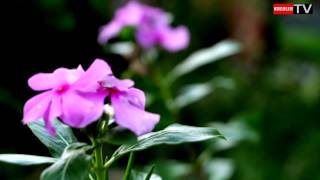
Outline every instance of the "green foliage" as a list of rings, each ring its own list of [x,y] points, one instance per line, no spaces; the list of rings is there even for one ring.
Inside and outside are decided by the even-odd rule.
[[[255,142],[259,142],[259,136],[256,131],[252,128],[245,122],[243,118],[239,117],[241,118],[236,118],[227,123],[221,123],[217,122],[211,124],[212,127],[216,127],[220,131],[227,137],[227,141],[222,141],[218,140],[214,142],[213,141],[212,147],[213,147],[215,151],[219,151],[229,149],[235,147],[240,143],[243,141]]]
[[[134,158],[134,154],[135,153],[131,152],[129,158],[125,172],[123,179],[124,180],[129,180],[131,176],[131,172],[133,164]]]
[[[105,143],[109,143],[114,145],[133,144],[137,142],[137,137],[132,132],[127,129],[124,129],[119,127],[115,127],[108,131],[108,133],[107,133],[101,137],[97,139],[98,142]]]
[[[85,146],[83,144],[72,144],[66,148],[60,159],[52,165],[46,169],[45,169],[41,175],[41,180],[87,180],[89,177],[91,159],[90,155],[86,154],[85,150],[81,147]]]
[[[217,139],[195,146],[186,146],[157,148],[151,153],[146,150],[142,161],[136,160],[138,165],[156,163],[155,172],[165,180],[188,179],[199,179],[200,174],[205,174],[205,179],[267,180],[272,179],[319,179],[318,169],[320,160],[317,151],[320,147],[319,120],[320,98],[319,83],[320,65],[319,61],[320,43],[316,15],[279,17],[267,12],[272,3],[249,3],[248,9],[243,11],[235,11],[234,7],[239,7],[239,2],[235,1],[228,3],[212,0],[200,1],[150,1],[150,3],[170,11],[175,18],[174,23],[187,25],[191,33],[191,43],[188,49],[175,53],[158,52],[157,59],[153,59],[153,67],[145,67],[148,73],[141,76],[135,76],[137,87],[144,90],[148,96],[148,110],[161,114],[159,129],[175,121],[180,123],[201,126],[207,125],[217,128],[228,140]],[[90,0],[86,3],[78,3],[59,0],[35,0],[44,12],[29,10],[34,14],[43,16],[35,19],[44,19],[35,23],[46,24],[40,30],[58,36],[62,34],[54,34],[52,27],[61,30],[74,30],[79,36],[70,36],[70,53],[83,48],[83,43],[74,43],[77,37],[89,47],[96,47],[96,35],[81,33],[85,32],[98,32],[96,28],[109,21],[117,7],[125,1]],[[35,124],[34,131],[36,135],[53,153],[55,157],[60,157],[67,145],[74,143],[76,139],[69,141],[67,137],[52,139],[43,127]],[[118,57],[110,56],[110,52],[126,57],[131,56],[136,47],[132,43],[120,44],[115,43],[106,47],[108,51],[107,60],[118,69],[114,72],[120,73],[129,61],[125,61]],[[120,148],[128,148],[138,143],[146,143],[140,139],[131,141],[132,136],[124,131],[118,132],[110,131],[111,134],[100,139],[100,143],[109,143],[115,145],[126,144]],[[162,81],[152,78],[156,66],[166,78],[164,82],[172,93],[169,102],[171,108],[166,107],[166,100],[162,96],[158,86]],[[9,91],[0,88],[0,102],[14,109],[22,110],[22,103]],[[29,169],[13,170],[6,165],[1,168],[0,179],[15,179],[15,174],[23,174],[20,178],[35,179],[22,176],[29,173]],[[125,29],[119,39],[133,40],[133,29]],[[90,52],[88,47],[88,52],[82,52],[81,57],[104,56],[99,52]],[[240,42],[228,41],[212,45],[232,34]],[[237,53],[243,48],[244,52],[228,61],[219,61]],[[144,172],[133,170],[133,174],[137,174],[144,179],[148,171]],[[11,172],[12,176],[3,178],[3,171]],[[105,154],[110,152],[114,146],[107,146]],[[86,20],[96,16],[101,15],[101,19]],[[246,16],[250,19],[244,23],[240,19]],[[7,162],[13,159],[2,156]],[[219,49],[224,44],[227,50]],[[10,122],[20,122],[19,118]],[[63,133],[72,131],[67,128]],[[79,59],[75,59],[73,63],[78,63]],[[80,26],[75,26],[79,19]],[[205,144],[208,149],[201,149]],[[175,158],[167,161],[166,157]],[[130,78],[134,72],[129,72]],[[86,12],[85,17],[80,14]],[[244,116],[243,112],[250,112]],[[266,8],[260,12],[261,7]],[[203,47],[209,47],[199,51]],[[52,62],[55,66],[57,62]]]
[[[179,64],[170,72],[169,73],[168,78],[167,76],[168,81],[172,82],[174,81],[181,76],[191,72],[200,67],[214,62],[222,59],[229,56],[234,55],[240,52],[241,48],[239,43],[232,40],[224,40],[208,48],[199,50],[195,52],[194,52],[187,58]]]
[[[209,139],[218,138],[224,138],[216,129],[212,128],[199,127],[195,127],[177,124],[173,124],[164,129],[160,131],[154,132],[149,133],[139,137],[137,143],[130,145],[122,145],[114,152],[113,157],[117,158],[129,152],[140,151],[157,145],[164,144],[178,144],[195,142],[204,141]]]
[[[21,165],[35,165],[42,164],[53,163],[57,161],[57,159],[49,157],[40,156],[21,154],[0,154],[0,161],[8,163],[11,163]]]
[[[199,101],[207,96],[215,90],[216,88],[221,87],[225,89],[233,89],[235,85],[233,84],[235,84],[233,80],[229,78],[220,77],[216,77],[209,81],[209,82],[193,84],[185,85],[182,89],[180,94],[170,102],[170,107],[174,109],[180,109],[191,104],[196,102]]]
[[[153,174],[153,173],[155,166],[153,165],[150,169],[144,180],[150,180]]]
[[[129,27],[124,27],[121,31],[119,35],[121,39],[125,40],[126,41],[130,41],[128,40],[134,41],[135,39],[134,35],[135,33],[135,28],[133,27],[131,27],[127,26]]]
[[[134,180],[162,180],[162,179],[159,175],[151,173],[153,172],[153,170],[154,166],[151,167],[149,172],[144,172],[133,170],[131,174],[131,179]]]
[[[63,124],[58,120],[54,120],[54,126],[56,129],[56,136],[51,136],[48,132],[46,128],[43,120],[39,120],[32,123],[28,124],[29,127],[34,134],[49,150],[54,157],[60,157],[66,147],[74,143],[78,142],[71,129],[71,128]]]

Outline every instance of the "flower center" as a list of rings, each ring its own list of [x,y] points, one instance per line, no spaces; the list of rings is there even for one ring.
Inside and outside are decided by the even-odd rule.
[[[66,85],[62,85],[54,89],[55,92],[59,94],[63,94],[64,93],[69,89],[69,85],[65,84]]]

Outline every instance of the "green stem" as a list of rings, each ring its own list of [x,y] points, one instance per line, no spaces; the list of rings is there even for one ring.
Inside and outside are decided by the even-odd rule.
[[[120,157],[116,158],[112,156],[104,165],[105,166],[103,167],[108,169],[114,161],[115,161]]]
[[[131,152],[129,158],[127,166],[124,177],[123,176],[123,180],[129,180],[130,179],[130,175],[131,171],[134,158],[134,154],[135,153]]]
[[[178,113],[179,113],[178,109],[172,108],[170,104],[171,103],[173,99],[173,95],[172,95],[170,82],[168,81],[167,80],[161,69],[155,65],[154,70],[155,81],[158,82],[158,86],[160,90],[160,93],[162,97],[165,101],[166,105],[172,116],[178,120]]]
[[[160,87],[161,94],[166,101],[168,101],[172,100],[172,98],[171,91],[167,82],[165,79],[165,78],[160,68],[156,67],[155,66],[155,71],[156,79],[159,83],[159,87]]]
[[[107,174],[107,170],[104,166],[103,157],[103,153],[102,149],[104,147],[100,144],[98,144],[95,149],[94,151],[95,159],[96,160],[95,163],[96,167],[95,171],[97,179],[98,180],[107,180],[108,178]]]
[[[102,144],[94,139],[92,138],[89,139],[92,141],[94,147],[94,151],[93,154],[95,158],[94,167],[94,171],[96,175],[96,179],[99,180],[107,180],[109,179],[108,174],[108,168],[105,167],[103,162],[107,160],[104,160],[103,151],[103,144]],[[98,138],[99,138],[105,134],[108,130],[108,121],[110,117],[108,118],[103,117],[99,122],[98,125],[97,130],[98,128],[99,133],[97,137]]]

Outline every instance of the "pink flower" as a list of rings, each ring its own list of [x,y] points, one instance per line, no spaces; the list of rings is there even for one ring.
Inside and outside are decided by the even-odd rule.
[[[111,97],[111,104],[114,109],[115,115],[115,122],[120,126],[128,129],[135,133],[137,136],[150,132],[159,121],[161,117],[157,114],[156,114],[145,111],[145,96],[144,92],[138,89],[133,88],[134,82],[130,80],[120,80],[112,76],[108,76],[102,83],[102,85]]]
[[[102,60],[95,60],[85,73],[81,66],[76,69],[58,68],[52,73],[39,73],[31,77],[28,81],[29,86],[34,90],[39,91],[45,91],[35,96],[27,101],[24,107],[24,112],[23,123],[27,124],[42,118],[44,119],[46,128],[51,135],[55,135],[55,130],[52,123],[55,118],[60,118],[62,122],[72,127],[78,128],[82,128],[95,121],[101,116],[103,112],[104,100],[107,94],[99,89],[100,87],[99,82],[106,78],[110,74],[112,73],[110,67]]]
[[[143,91],[133,88],[134,82],[130,80],[119,80],[114,77],[108,64],[104,60],[96,59],[85,73],[81,66],[76,69],[59,68],[52,73],[39,73],[31,77],[28,81],[29,86],[34,90],[43,92],[27,101],[24,107],[24,112],[23,123],[27,124],[38,120],[44,118],[46,128],[51,135],[55,135],[55,130],[52,124],[54,119],[58,118],[64,123],[75,128],[82,128],[99,119],[103,112],[104,106],[104,101],[107,96],[111,96],[111,103],[115,111],[115,120],[118,125],[122,127],[127,128],[132,131],[137,135],[141,135],[145,133],[150,132],[159,121],[160,117],[159,115],[144,111],[145,105],[145,96]]]
[[[187,47],[189,43],[189,30],[184,26],[180,26],[173,29],[170,25],[170,18],[168,14],[161,9],[141,4],[135,1],[130,1],[128,4],[118,9],[113,19],[109,24],[105,25],[101,28],[98,40],[99,44],[104,44],[110,39],[117,36],[117,35],[124,27],[131,26],[136,27],[136,38],[138,42],[142,47],[146,48],[150,48],[154,46],[159,45],[166,49],[166,50],[174,52],[183,49]]]

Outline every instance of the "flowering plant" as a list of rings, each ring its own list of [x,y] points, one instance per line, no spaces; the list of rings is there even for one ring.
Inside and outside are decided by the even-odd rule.
[[[127,79],[122,80],[115,77],[108,63],[101,59],[96,59],[86,71],[80,64],[76,69],[59,68],[51,73],[37,73],[27,81],[31,89],[42,92],[26,102],[23,111],[23,123],[27,125],[38,139],[49,149],[52,157],[20,154],[0,154],[0,161],[25,165],[52,164],[42,172],[41,179],[47,180],[56,179],[73,179],[77,180],[86,179],[105,180],[109,178],[110,167],[122,157],[130,153],[126,168],[123,172],[123,179],[162,179],[153,173],[153,167],[144,172],[137,172],[133,167],[133,160],[134,152],[144,150],[157,145],[166,144],[171,145],[196,142],[225,137],[214,128],[210,127],[197,127],[178,124],[171,124],[165,127],[155,128],[157,124],[161,122],[159,114],[146,111],[146,96],[143,90],[136,88],[133,80]],[[136,28],[135,34],[138,44],[147,52],[153,47],[159,45],[164,49],[173,52],[186,48],[189,43],[189,32],[185,26],[179,26],[175,28],[170,26],[170,16],[160,9],[141,4],[135,1],[131,1],[118,10],[111,22],[101,28],[98,39],[99,43],[104,44],[114,37],[126,26],[132,26]],[[239,49],[238,45],[232,41],[224,41],[214,46],[194,53],[164,76],[155,73],[155,79],[163,97],[166,101],[166,105],[173,115],[180,109],[202,98],[211,91],[209,84],[192,85],[180,96],[173,98],[170,93],[170,87],[177,78],[192,71],[201,66],[227,56],[237,53]],[[118,146],[113,152],[114,145]]]
[[[23,123],[28,124],[33,133],[37,136],[42,143],[48,147],[53,157],[47,157],[31,155],[17,154],[2,154],[0,159],[9,162],[25,165],[51,163],[53,164],[42,172],[41,179],[94,179],[103,180],[108,179],[108,170],[113,163],[125,154],[146,149],[153,146],[161,144],[176,144],[201,141],[214,138],[223,137],[220,133],[212,128],[204,128],[194,127],[176,124],[168,127],[163,130],[155,132],[151,132],[160,119],[159,115],[145,111],[145,96],[144,92],[133,87],[134,83],[130,80],[120,80],[113,76],[111,69],[107,63],[101,59],[97,59],[93,63],[85,72],[81,66],[75,69],[59,68],[52,73],[39,73],[31,77],[28,82],[29,86],[34,90],[43,92],[27,101],[24,107],[24,112]],[[133,142],[123,144],[111,155],[105,155],[102,148],[106,144],[113,141],[120,129],[127,128],[137,136]],[[73,133],[71,127],[82,129],[97,121],[97,128],[93,134],[87,134],[92,144],[87,144],[83,142],[79,142]],[[127,169],[124,178],[128,180],[131,169],[132,157],[129,159]],[[103,105],[108,96],[111,105]],[[114,126],[115,122],[118,126]]]
[[[189,43],[189,33],[188,29],[184,26],[179,26],[175,28],[170,27],[170,15],[158,8],[153,7],[141,4],[135,1],[129,1],[129,3],[122,7],[116,12],[114,17],[111,22],[101,27],[100,33],[97,41],[101,44],[105,44],[108,40],[114,37],[125,27],[131,26],[136,28],[136,38],[139,44],[144,48],[148,49],[156,45],[159,45],[165,49],[172,52],[180,50],[186,48]]]

